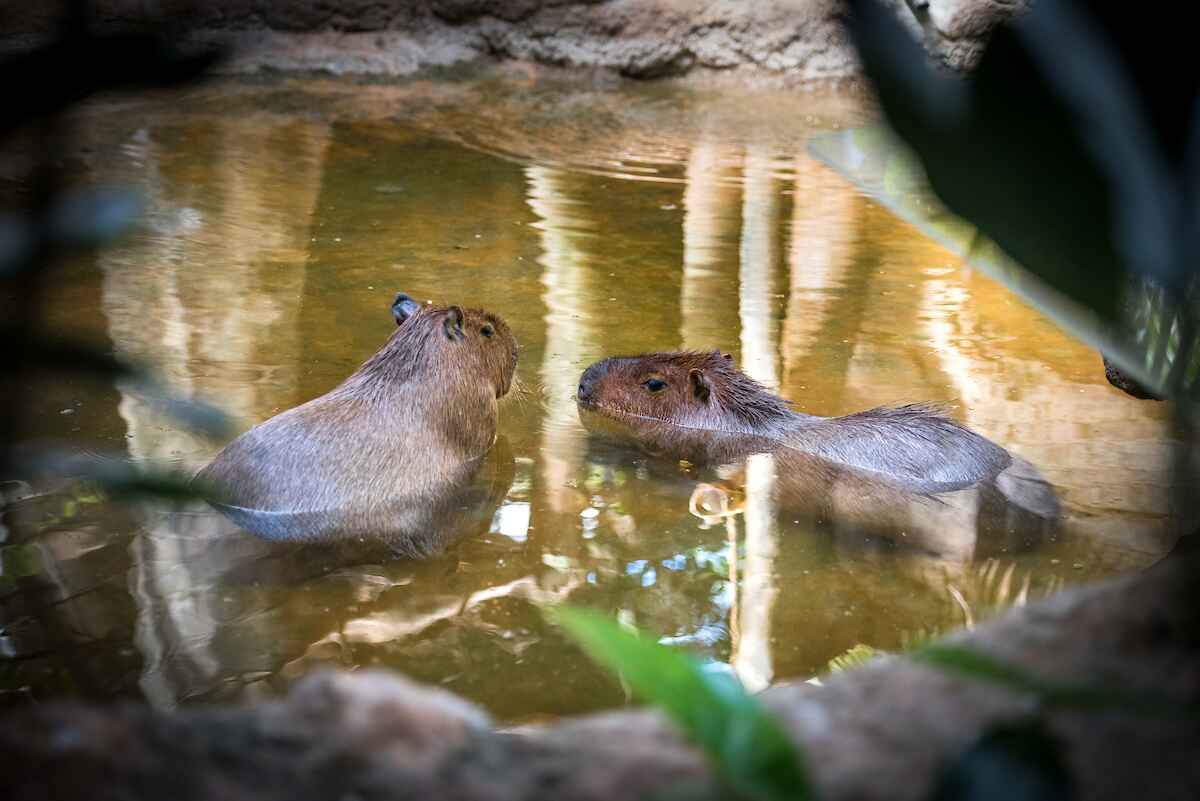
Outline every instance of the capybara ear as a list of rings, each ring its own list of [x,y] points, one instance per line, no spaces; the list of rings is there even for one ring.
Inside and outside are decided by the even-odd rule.
[[[393,316],[398,326],[402,324],[406,320],[420,310],[420,305],[414,300],[404,293],[399,293],[396,297],[391,307]]]
[[[733,356],[728,353],[724,353],[726,354],[722,354],[724,359],[731,362],[733,361]]]
[[[707,403],[710,396],[710,388],[707,379],[701,369],[694,368],[689,371],[689,380],[694,396],[702,402]]]
[[[447,337],[453,341],[459,341],[463,336],[464,311],[458,306],[454,305],[449,307],[444,323],[444,329]]]

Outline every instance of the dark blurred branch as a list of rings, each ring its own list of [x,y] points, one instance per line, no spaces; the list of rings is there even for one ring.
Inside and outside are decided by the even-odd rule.
[[[0,140],[22,128],[32,131],[33,161],[25,180],[29,190],[26,212],[0,220],[0,287],[11,310],[0,331],[9,348],[0,376],[0,478],[16,467],[11,456],[24,431],[24,401],[34,374],[49,370],[82,373],[136,381],[135,388],[165,412],[208,431],[219,430],[225,420],[214,408],[173,397],[150,381],[139,367],[90,346],[41,333],[39,319],[47,294],[49,271],[68,251],[101,247],[129,226],[140,209],[140,200],[130,193],[111,190],[71,191],[59,163],[72,136],[65,112],[87,98],[101,91],[174,87],[199,77],[222,56],[218,51],[183,52],[148,19],[145,32],[100,35],[91,29],[87,4],[81,0],[63,2],[58,35],[53,42],[0,62],[0,92],[6,100],[0,112]]]
[[[180,52],[165,37],[152,34],[117,34],[97,36],[76,32],[51,44],[0,63],[0,93],[7,99],[0,111],[0,136],[37,118],[54,115],[100,91],[174,87],[199,77],[218,61],[221,54],[213,49],[190,54]]]

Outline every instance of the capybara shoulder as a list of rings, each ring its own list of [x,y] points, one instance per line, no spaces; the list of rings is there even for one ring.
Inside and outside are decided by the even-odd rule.
[[[517,359],[517,344],[506,322],[491,312],[454,306],[422,305],[401,293],[391,307],[397,328],[381,348],[332,391],[256,425],[228,444],[197,477],[221,490],[221,501],[229,507],[292,514],[297,522],[346,519],[330,510],[393,508],[397,502],[431,503],[470,474],[495,440],[499,398],[510,391]],[[330,531],[304,531],[318,525],[297,524],[297,538],[316,539]]]

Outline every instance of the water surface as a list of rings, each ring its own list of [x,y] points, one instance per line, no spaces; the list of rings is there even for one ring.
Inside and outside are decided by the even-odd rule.
[[[388,667],[475,699],[503,720],[520,721],[619,705],[625,694],[542,619],[537,605],[565,602],[602,609],[736,672],[750,687],[824,673],[830,660],[858,644],[895,650],[1069,585],[1149,565],[1170,545],[1174,529],[1167,506],[1170,430],[1162,407],[1126,397],[1106,384],[1098,356],[1060,333],[1049,321],[863,196],[805,153],[807,136],[869,117],[854,94],[731,94],[612,82],[586,83],[514,74],[389,85],[309,81],[216,84],[179,98],[112,99],[80,116],[79,180],[136,186],[149,202],[144,223],[117,246],[63,272],[43,312],[52,327],[105,340],[116,352],[152,363],[178,392],[222,405],[245,427],[333,388],[392,333],[388,307],[395,293],[486,308],[506,317],[520,343],[519,391],[502,403],[500,433],[513,476],[492,518],[433,561],[351,563],[272,555],[207,509],[115,504],[82,489],[47,492],[15,486],[0,550],[0,687],[38,696],[141,697],[161,706],[272,694],[319,666]],[[835,416],[890,402],[939,401],[958,419],[1036,464],[1057,489],[1068,519],[1059,533],[1019,552],[970,542],[951,556],[793,523],[772,513],[761,466],[734,481],[730,514],[700,517],[691,510],[701,471],[593,440],[581,426],[572,397],[581,370],[607,354],[718,347],[804,412]],[[220,447],[163,418],[125,387],[71,379],[36,386],[27,431],[182,471],[195,471]]]

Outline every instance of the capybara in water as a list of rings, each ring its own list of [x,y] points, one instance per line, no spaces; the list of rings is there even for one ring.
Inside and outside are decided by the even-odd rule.
[[[656,454],[710,465],[731,463],[760,452],[776,455],[777,496],[787,507],[803,506],[816,517],[842,517],[858,521],[888,520],[884,527],[904,528],[915,516],[928,521],[931,534],[947,520],[952,506],[959,519],[976,521],[981,506],[997,493],[1006,509],[1001,525],[1011,529],[1012,510],[1019,512],[1026,527],[1058,516],[1058,504],[1052,489],[1030,464],[924,405],[877,408],[842,417],[826,418],[800,413],[736,368],[730,357],[715,351],[662,353],[604,359],[586,369],[576,392],[580,409],[601,416],[599,423],[584,416],[590,428],[602,427],[633,440]],[[964,496],[977,488],[983,495],[964,501]]]
[[[497,316],[483,310],[423,305],[400,293],[391,308],[398,327],[385,345],[352,375],[328,393],[256,425],[226,446],[196,478],[223,491],[216,506],[246,529],[269,539],[308,542],[350,537],[373,537],[389,542],[400,552],[411,552],[408,541],[429,523],[430,510],[442,506],[468,483],[496,438],[498,400],[510,390],[517,359],[517,346],[507,324]]]

